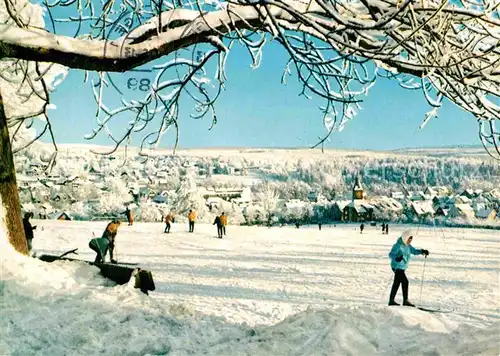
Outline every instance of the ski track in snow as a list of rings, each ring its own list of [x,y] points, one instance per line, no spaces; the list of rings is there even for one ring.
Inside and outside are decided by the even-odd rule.
[[[157,289],[148,298],[130,285],[117,286],[99,275],[97,268],[85,264],[60,261],[50,264],[11,253],[2,253],[0,296],[0,355],[87,355],[104,353],[109,355],[186,354],[231,355],[367,355],[376,354],[445,355],[500,355],[500,314],[499,310],[500,232],[493,230],[419,228],[413,246],[430,249],[430,257],[413,256],[407,273],[410,283],[410,299],[419,306],[453,308],[453,313],[428,313],[412,308],[386,306],[393,275],[389,265],[388,252],[405,226],[392,225],[390,235],[381,235],[379,227],[367,227],[361,236],[356,225],[324,225],[321,232],[314,226],[297,229],[288,227],[247,227],[229,226],[225,239],[216,239],[213,225],[197,224],[193,234],[187,233],[185,224],[173,224],[172,234],[164,234],[162,223],[137,223],[133,226],[121,225],[117,237],[116,255],[120,262],[136,262],[153,273]],[[93,260],[95,254],[87,247],[93,232],[100,236],[107,222],[35,221],[32,225],[38,225],[33,242],[35,253],[58,254],[77,247],[80,259]],[[425,275],[420,302],[420,288],[425,260]],[[401,289],[396,300],[401,302]]]

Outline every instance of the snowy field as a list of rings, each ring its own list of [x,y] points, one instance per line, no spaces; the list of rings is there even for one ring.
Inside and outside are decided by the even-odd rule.
[[[49,264],[13,253],[2,238],[0,301],[0,355],[345,355],[500,355],[500,231],[491,230],[420,228],[412,245],[430,250],[422,285],[424,256],[414,256],[409,266],[410,298],[415,304],[451,310],[450,313],[428,313],[412,308],[387,306],[392,277],[387,253],[403,228],[393,225],[389,235],[381,235],[379,227],[368,227],[362,236],[355,225],[347,225],[301,228],[228,227],[228,236],[222,240],[215,238],[215,226],[197,224],[195,234],[188,234],[185,224],[174,224],[170,235],[163,234],[163,223],[138,223],[131,227],[122,225],[117,236],[117,257],[121,262],[138,262],[153,273],[157,289],[148,297],[129,285],[116,286],[99,275],[98,269],[82,263],[60,262]],[[79,258],[90,260],[94,257],[87,244],[93,233],[101,235],[106,222],[35,221],[34,252],[58,254],[73,248],[79,248]],[[397,301],[402,301],[399,290]]]

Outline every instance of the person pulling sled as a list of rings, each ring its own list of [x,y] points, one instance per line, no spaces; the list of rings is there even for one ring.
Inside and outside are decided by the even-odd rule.
[[[409,230],[405,230],[393,246],[389,254],[389,258],[391,259],[391,267],[394,273],[394,280],[390,294],[388,306],[399,305],[394,300],[400,285],[402,285],[403,299],[403,305],[414,307],[415,305],[408,300],[408,291],[409,283],[404,271],[407,269],[412,254],[415,255],[429,255],[429,251],[425,249],[416,249],[411,245],[414,235],[413,231]]]

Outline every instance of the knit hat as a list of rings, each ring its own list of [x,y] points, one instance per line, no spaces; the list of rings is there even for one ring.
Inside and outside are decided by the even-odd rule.
[[[409,229],[405,230],[404,230],[401,236],[402,239],[405,244],[408,244],[408,241],[409,237],[415,237],[415,232],[413,230]]]

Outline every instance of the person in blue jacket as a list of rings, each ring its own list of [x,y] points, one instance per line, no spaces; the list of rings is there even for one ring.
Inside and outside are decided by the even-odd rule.
[[[422,254],[426,256],[429,254],[429,251],[424,249],[416,249],[411,245],[414,235],[413,231],[409,230],[405,230],[402,235],[392,247],[389,256],[391,259],[391,267],[394,273],[394,280],[390,294],[389,305],[399,305],[394,299],[397,293],[400,284],[402,284],[403,300],[403,305],[413,307],[416,306],[408,300],[408,289],[409,283],[405,273],[409,263],[412,254],[414,255],[418,255]]]

